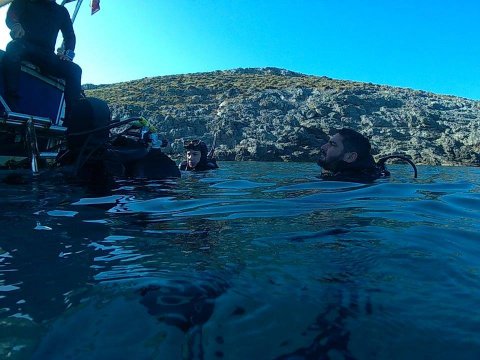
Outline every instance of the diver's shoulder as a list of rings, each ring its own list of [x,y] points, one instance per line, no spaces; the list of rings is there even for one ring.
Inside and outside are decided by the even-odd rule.
[[[178,167],[180,168],[178,169],[184,171],[187,170],[187,163],[186,161],[182,161],[179,165]]]
[[[220,167],[218,165],[215,158],[212,158],[207,161],[206,166],[210,169],[216,169]]]
[[[322,172],[320,177],[324,180],[337,181],[362,182],[370,182],[378,179],[390,177],[390,172],[382,167],[374,166],[376,167],[371,167],[359,169],[347,169],[335,172],[326,171]]]

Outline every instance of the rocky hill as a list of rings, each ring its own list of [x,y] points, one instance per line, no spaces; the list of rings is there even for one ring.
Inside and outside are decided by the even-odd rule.
[[[135,116],[142,116],[150,120],[172,144],[165,150],[175,156],[182,153],[183,138],[200,138],[211,144],[216,133],[217,139],[217,157],[221,160],[301,161],[317,161],[320,147],[328,137],[330,130],[343,127],[357,129],[371,139],[375,155],[406,154],[419,164],[454,165],[480,165],[480,102],[458,97],[439,95],[422,91],[356,82],[336,80],[325,77],[310,76],[275,68],[241,69],[149,78],[109,85],[85,85],[87,95],[104,99],[109,103],[115,120]]]

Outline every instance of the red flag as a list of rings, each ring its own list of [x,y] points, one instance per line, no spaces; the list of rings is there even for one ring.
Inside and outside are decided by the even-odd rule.
[[[91,5],[90,3],[91,9],[91,16],[100,10],[100,0],[91,0]]]

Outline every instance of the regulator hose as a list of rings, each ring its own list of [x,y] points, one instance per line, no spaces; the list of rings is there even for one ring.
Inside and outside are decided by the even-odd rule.
[[[394,159],[399,159],[409,163],[412,167],[414,172],[414,178],[417,178],[418,172],[417,173],[417,168],[413,161],[406,157],[401,155],[390,155],[381,158],[378,160],[377,165],[378,166],[383,169],[385,169],[385,164],[387,160]]]

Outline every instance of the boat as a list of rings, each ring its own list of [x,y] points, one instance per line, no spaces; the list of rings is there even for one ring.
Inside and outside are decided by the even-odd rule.
[[[23,60],[21,67],[20,87],[21,97],[19,105],[23,112],[12,111],[4,97],[3,75],[0,82],[0,169],[7,170],[29,169],[32,174],[39,174],[42,170],[57,167],[73,176],[83,177],[95,181],[100,173],[115,177],[153,178],[180,177],[180,173],[174,161],[161,152],[158,135],[148,127],[148,122],[140,118],[131,118],[112,123],[110,110],[103,100],[85,97],[72,107],[71,116],[66,122],[65,116],[64,81],[60,79],[41,72],[35,64]],[[112,138],[110,130],[128,125],[125,130]],[[78,0],[72,18],[73,23],[83,0]],[[0,0],[0,8],[13,1]],[[6,52],[0,50],[0,61]],[[70,1],[63,0],[62,7]]]

